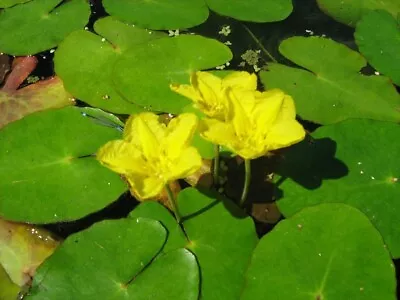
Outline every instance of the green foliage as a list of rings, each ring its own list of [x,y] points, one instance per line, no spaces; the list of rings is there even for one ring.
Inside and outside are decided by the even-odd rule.
[[[382,10],[378,11],[375,11],[365,15],[357,25],[355,35],[356,41],[361,53],[365,56],[370,64],[381,73],[391,78],[394,83],[400,86],[400,71],[399,67],[400,63],[400,22],[387,12]],[[380,31],[376,30],[377,27]]]
[[[71,0],[61,4],[61,0],[33,0],[27,3],[14,6],[3,11],[0,16],[0,27],[2,31],[0,38],[0,52],[15,55],[25,55],[34,54],[49,49],[58,45],[67,35],[73,31],[84,27],[88,20],[90,13],[89,4],[84,0]]]
[[[102,208],[113,201],[126,189],[125,185],[118,176],[100,165],[93,155],[101,145],[110,140],[119,138],[121,134],[117,130],[96,124],[92,119],[82,116],[83,109],[68,107],[63,109],[53,110],[32,114],[17,122],[12,123],[3,128],[0,135],[0,159],[1,163],[0,182],[0,215],[10,220],[41,223],[45,223],[77,219]],[[29,209],[22,209],[28,205]]]
[[[32,0],[0,0],[0,8],[7,8],[13,6],[17,4],[24,3]]]
[[[255,0],[241,1],[219,0],[205,0],[210,9],[221,15],[232,17],[232,18],[244,21],[261,22],[272,22],[284,20],[289,16],[293,9],[292,2],[291,0]]]
[[[114,16],[123,21],[129,22],[140,26],[146,28],[157,30],[187,28],[195,26],[204,22],[208,16],[208,9],[203,0],[190,0],[192,1],[182,0],[152,1],[143,1],[139,2],[135,1],[119,0],[103,0],[103,4],[105,9],[110,15]]]
[[[373,10],[380,9],[390,12],[393,16],[397,16],[398,13],[400,13],[400,2],[397,0],[371,0],[367,1],[361,0],[343,0],[339,1],[335,0],[317,0],[318,5],[322,11],[331,16],[336,20],[340,22],[350,26],[355,27],[357,23],[362,17],[365,14]]]
[[[179,113],[190,103],[188,99],[170,90],[169,85],[173,83],[186,83],[189,79],[190,73],[196,71],[215,67],[224,63],[232,59],[232,54],[228,47],[214,39],[210,39],[195,35],[183,35],[173,38],[164,38],[151,41],[145,44],[139,45],[130,51],[121,56],[115,65],[115,72],[113,78],[115,86],[127,100],[151,110],[173,113]]]
[[[194,253],[200,266],[202,276],[201,287],[201,292],[203,299],[235,299],[239,295],[250,256],[258,240],[254,229],[254,225],[251,219],[245,215],[227,199],[221,200],[205,195],[193,188],[189,188],[182,191],[178,196],[179,210],[183,217],[183,228],[187,236],[186,247]],[[171,222],[171,216],[160,212],[160,205],[151,204],[145,202],[138,207],[139,212],[133,211],[131,217],[150,217],[155,218],[161,222],[171,234],[173,242],[167,243],[169,249],[183,247],[182,234],[177,232],[179,229],[176,223]]]
[[[396,141],[400,133],[400,128],[397,124],[368,120],[350,120],[320,128],[312,135],[313,139],[297,145],[284,154],[285,158],[277,171],[282,176],[276,180],[280,182],[276,196],[282,194],[282,198],[278,200],[278,205],[282,213],[286,216],[290,216],[303,208],[321,203],[332,203],[336,202],[345,203],[357,208],[365,214],[380,232],[393,257],[400,257],[400,225],[398,216],[400,212],[400,205],[395,199],[400,199],[400,191],[398,177],[400,173],[400,168],[398,152],[399,148]]]
[[[158,221],[138,218],[139,219],[126,219],[115,221],[105,221],[94,225],[89,229],[69,237],[57,250],[37,271],[33,285],[27,299],[94,299],[100,296],[103,300],[112,299],[197,299],[199,282],[198,266],[194,255],[187,250],[182,248],[163,254],[159,254],[167,237],[167,231]]]
[[[270,299],[300,300],[315,299],[396,299],[395,295],[396,289],[394,269],[388,252],[385,248],[379,233],[362,213],[353,207],[341,204],[322,204],[305,209],[292,217],[279,223],[269,234],[262,238],[254,252],[246,277],[246,287],[241,299],[262,299],[267,295],[273,295]],[[364,255],[359,255],[362,250]]]
[[[379,76],[368,76],[358,73],[366,64],[365,59],[358,53],[332,40],[318,37],[293,37],[283,41],[278,49],[284,56],[305,69],[295,68],[280,64],[272,63],[268,65],[268,71],[260,72],[261,80],[266,88],[280,88],[292,96],[295,100],[298,113],[303,119],[322,124],[332,124],[350,118],[366,118],[396,122],[400,122],[400,96],[387,77]]]

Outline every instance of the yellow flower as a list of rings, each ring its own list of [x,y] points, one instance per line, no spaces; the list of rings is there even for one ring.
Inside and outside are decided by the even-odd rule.
[[[179,115],[178,117],[171,120],[168,125],[159,122],[157,114],[147,112],[131,116],[128,120],[125,126],[122,140],[111,141],[100,148],[97,154],[97,158],[101,163],[117,173],[124,175],[130,186],[131,191],[140,201],[154,197],[159,194],[167,183],[177,179],[186,177],[196,172],[202,166],[202,160],[196,148],[190,146],[191,140],[197,126],[198,121],[196,115],[187,113]]]
[[[194,106],[205,114],[206,116],[224,121],[228,117],[229,111],[229,102],[226,96],[226,89],[252,90],[255,91],[257,87],[257,79],[256,75],[245,72],[236,71],[231,73],[222,79],[208,72],[195,72],[191,74],[190,81],[191,85],[172,84],[170,88],[174,91],[190,99],[194,102]]]
[[[284,94],[281,90],[275,89],[263,92],[253,91],[242,91],[231,89],[226,92],[232,107],[232,118],[231,122],[225,122],[215,119],[205,119],[202,124],[201,135],[206,139],[216,144],[223,145],[231,150],[245,159],[254,159],[264,155],[270,151],[289,146],[303,140],[305,136],[305,131],[301,125],[295,120],[295,108],[293,100],[290,96]]]

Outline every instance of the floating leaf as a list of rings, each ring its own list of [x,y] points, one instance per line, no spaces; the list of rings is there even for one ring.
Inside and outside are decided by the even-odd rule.
[[[173,113],[180,113],[190,102],[188,99],[176,93],[171,91],[169,85],[172,83],[184,83],[188,82],[192,72],[204,69],[212,68],[228,61],[232,58],[232,54],[228,47],[221,43],[215,40],[194,35],[182,35],[172,38],[165,38],[154,40],[131,49],[122,55],[115,65],[113,78],[117,90],[129,101],[152,110]]]
[[[313,135],[316,140],[306,141],[297,147],[288,150],[277,172],[284,177],[276,177],[279,183],[279,189],[283,191],[283,198],[279,199],[278,205],[282,213],[288,217],[305,207],[311,206],[321,203],[341,202],[354,206],[363,212],[380,232],[393,257],[400,257],[400,221],[398,217],[400,213],[400,203],[396,200],[400,198],[400,176],[399,147],[397,141],[400,131],[400,125],[391,123],[369,120],[355,119],[317,129]]]
[[[12,282],[7,273],[1,265],[0,266],[0,300],[13,300],[17,299],[17,296],[20,290],[19,286]]]
[[[199,274],[196,260],[193,254],[185,249],[179,249],[158,255],[167,237],[167,233],[163,226],[156,220],[140,219],[124,219],[116,221],[104,221],[94,225],[89,229],[70,236],[65,241],[49,259],[38,269],[30,292],[26,299],[38,299],[42,300],[51,299],[97,299],[100,295],[102,299],[175,299],[181,300],[198,299]]]
[[[17,4],[24,3],[32,0],[0,0],[0,8],[7,8],[13,6]]]
[[[121,54],[134,45],[146,42],[153,39],[159,38],[164,36],[164,34],[158,33],[149,34],[146,30],[126,25],[110,17],[106,17],[97,21],[94,26],[95,30],[99,35],[83,30],[72,32],[60,45],[55,54],[55,71],[63,80],[66,88],[71,94],[93,106],[98,107],[116,113],[121,113],[130,114],[142,111],[142,108],[129,102],[116,91],[112,83],[112,72],[115,62]]]
[[[73,31],[84,27],[88,21],[90,10],[89,4],[84,0],[71,0],[61,3],[61,0],[33,0],[23,4],[18,5],[5,9],[0,16],[0,27],[2,30],[0,37],[0,51],[8,54],[17,55],[27,55],[34,54],[49,49],[58,45],[67,35]]]
[[[202,276],[201,287],[201,294],[204,299],[230,299],[236,299],[240,293],[244,278],[244,274],[248,264],[249,258],[258,240],[255,230],[253,221],[242,212],[228,200],[221,201],[203,194],[193,188],[187,188],[178,194],[179,210],[183,218],[183,227],[187,236],[186,247],[195,254],[200,266]],[[170,248],[182,246],[182,240],[176,241],[176,235],[177,225],[171,221],[171,217],[161,216],[155,204],[151,205],[144,203],[138,206],[139,212],[132,211],[132,216],[150,216],[154,211],[154,218],[160,218],[160,222],[165,226],[175,242],[168,244]]]
[[[219,0],[205,0],[210,9],[222,15],[231,17],[242,21],[261,22],[272,22],[284,20],[289,16],[293,9],[292,2],[291,0],[255,0],[241,1]]]
[[[0,119],[0,128],[11,122],[18,120],[34,112],[45,110],[51,108],[59,108],[75,104],[69,93],[65,91],[62,81],[57,76],[49,79],[40,81],[13,92],[5,92],[0,90],[0,110],[3,114]]]
[[[394,83],[400,86],[400,70],[398,66],[400,65],[400,23],[389,13],[381,10],[372,12],[364,16],[357,26],[355,34],[356,42],[361,52],[372,66],[380,72],[392,79]]]
[[[92,155],[107,141],[120,138],[121,133],[113,128],[100,125],[89,118],[82,116],[83,110],[75,107],[69,107],[61,109],[46,111],[30,115],[1,129],[0,134],[0,201],[0,215],[10,220],[43,223],[77,219],[102,208],[116,199],[127,188],[118,175],[101,166]]]
[[[5,269],[13,282],[21,286],[29,284],[34,274],[36,269],[48,256],[52,254],[54,250],[58,245],[58,241],[54,239],[48,231],[31,225],[20,223],[9,222],[0,218],[0,263]]]
[[[146,28],[157,30],[161,30],[187,28],[201,24],[208,18],[208,9],[203,0],[193,0],[189,1],[185,0],[149,1],[139,1],[139,2],[123,0],[103,0],[103,4],[106,11],[111,15],[123,21],[129,22],[140,26]]]
[[[247,276],[246,285],[241,299],[264,299],[265,295],[273,295],[271,299],[299,300],[314,299],[396,299],[396,285],[394,268],[388,252],[384,247],[381,236],[364,215],[356,209],[342,204],[323,204],[305,209],[288,219],[281,222],[269,233],[263,237],[254,252]]]
[[[343,0],[339,1],[335,0],[317,0],[318,5],[322,11],[334,18],[336,20],[340,22],[350,26],[355,27],[356,23],[361,19],[363,15],[373,10],[380,9],[386,10],[396,17],[400,10],[400,2],[397,0],[373,0],[365,1]]]
[[[325,38],[315,37],[293,37],[283,41],[278,50],[286,57],[307,70],[272,63],[268,65],[268,71],[260,72],[262,81],[267,88],[280,88],[292,96],[296,103],[296,109],[299,115],[304,119],[323,124],[332,124],[350,118],[365,118],[396,122],[400,122],[400,96],[388,78],[381,76],[366,76],[359,73],[360,69],[366,65],[365,59],[358,53],[341,44]]]

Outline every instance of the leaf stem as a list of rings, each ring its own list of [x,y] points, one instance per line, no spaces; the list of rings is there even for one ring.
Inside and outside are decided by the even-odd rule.
[[[214,187],[216,187],[218,183],[219,171],[220,155],[219,157],[220,147],[219,145],[214,145],[214,150],[215,154],[213,166],[213,179]]]
[[[240,206],[243,207],[246,201],[247,196],[248,194],[251,178],[251,161],[250,159],[246,159],[244,160],[245,168],[245,177],[243,189],[240,201]]]
[[[242,24],[242,25],[250,36],[260,48],[264,53],[267,56],[275,63],[279,62],[272,56],[272,55],[263,45],[260,41],[246,25]]]
[[[169,183],[168,182],[165,186],[166,191],[168,196],[168,198],[170,205],[171,206],[176,219],[179,225],[181,222],[181,217],[179,213],[177,205],[176,200],[171,189],[169,185]]]

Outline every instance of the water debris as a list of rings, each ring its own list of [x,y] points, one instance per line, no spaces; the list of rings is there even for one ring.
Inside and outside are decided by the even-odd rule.
[[[222,26],[220,31],[218,33],[221,35],[227,36],[231,33],[231,29],[229,25],[225,25],[227,26]]]

